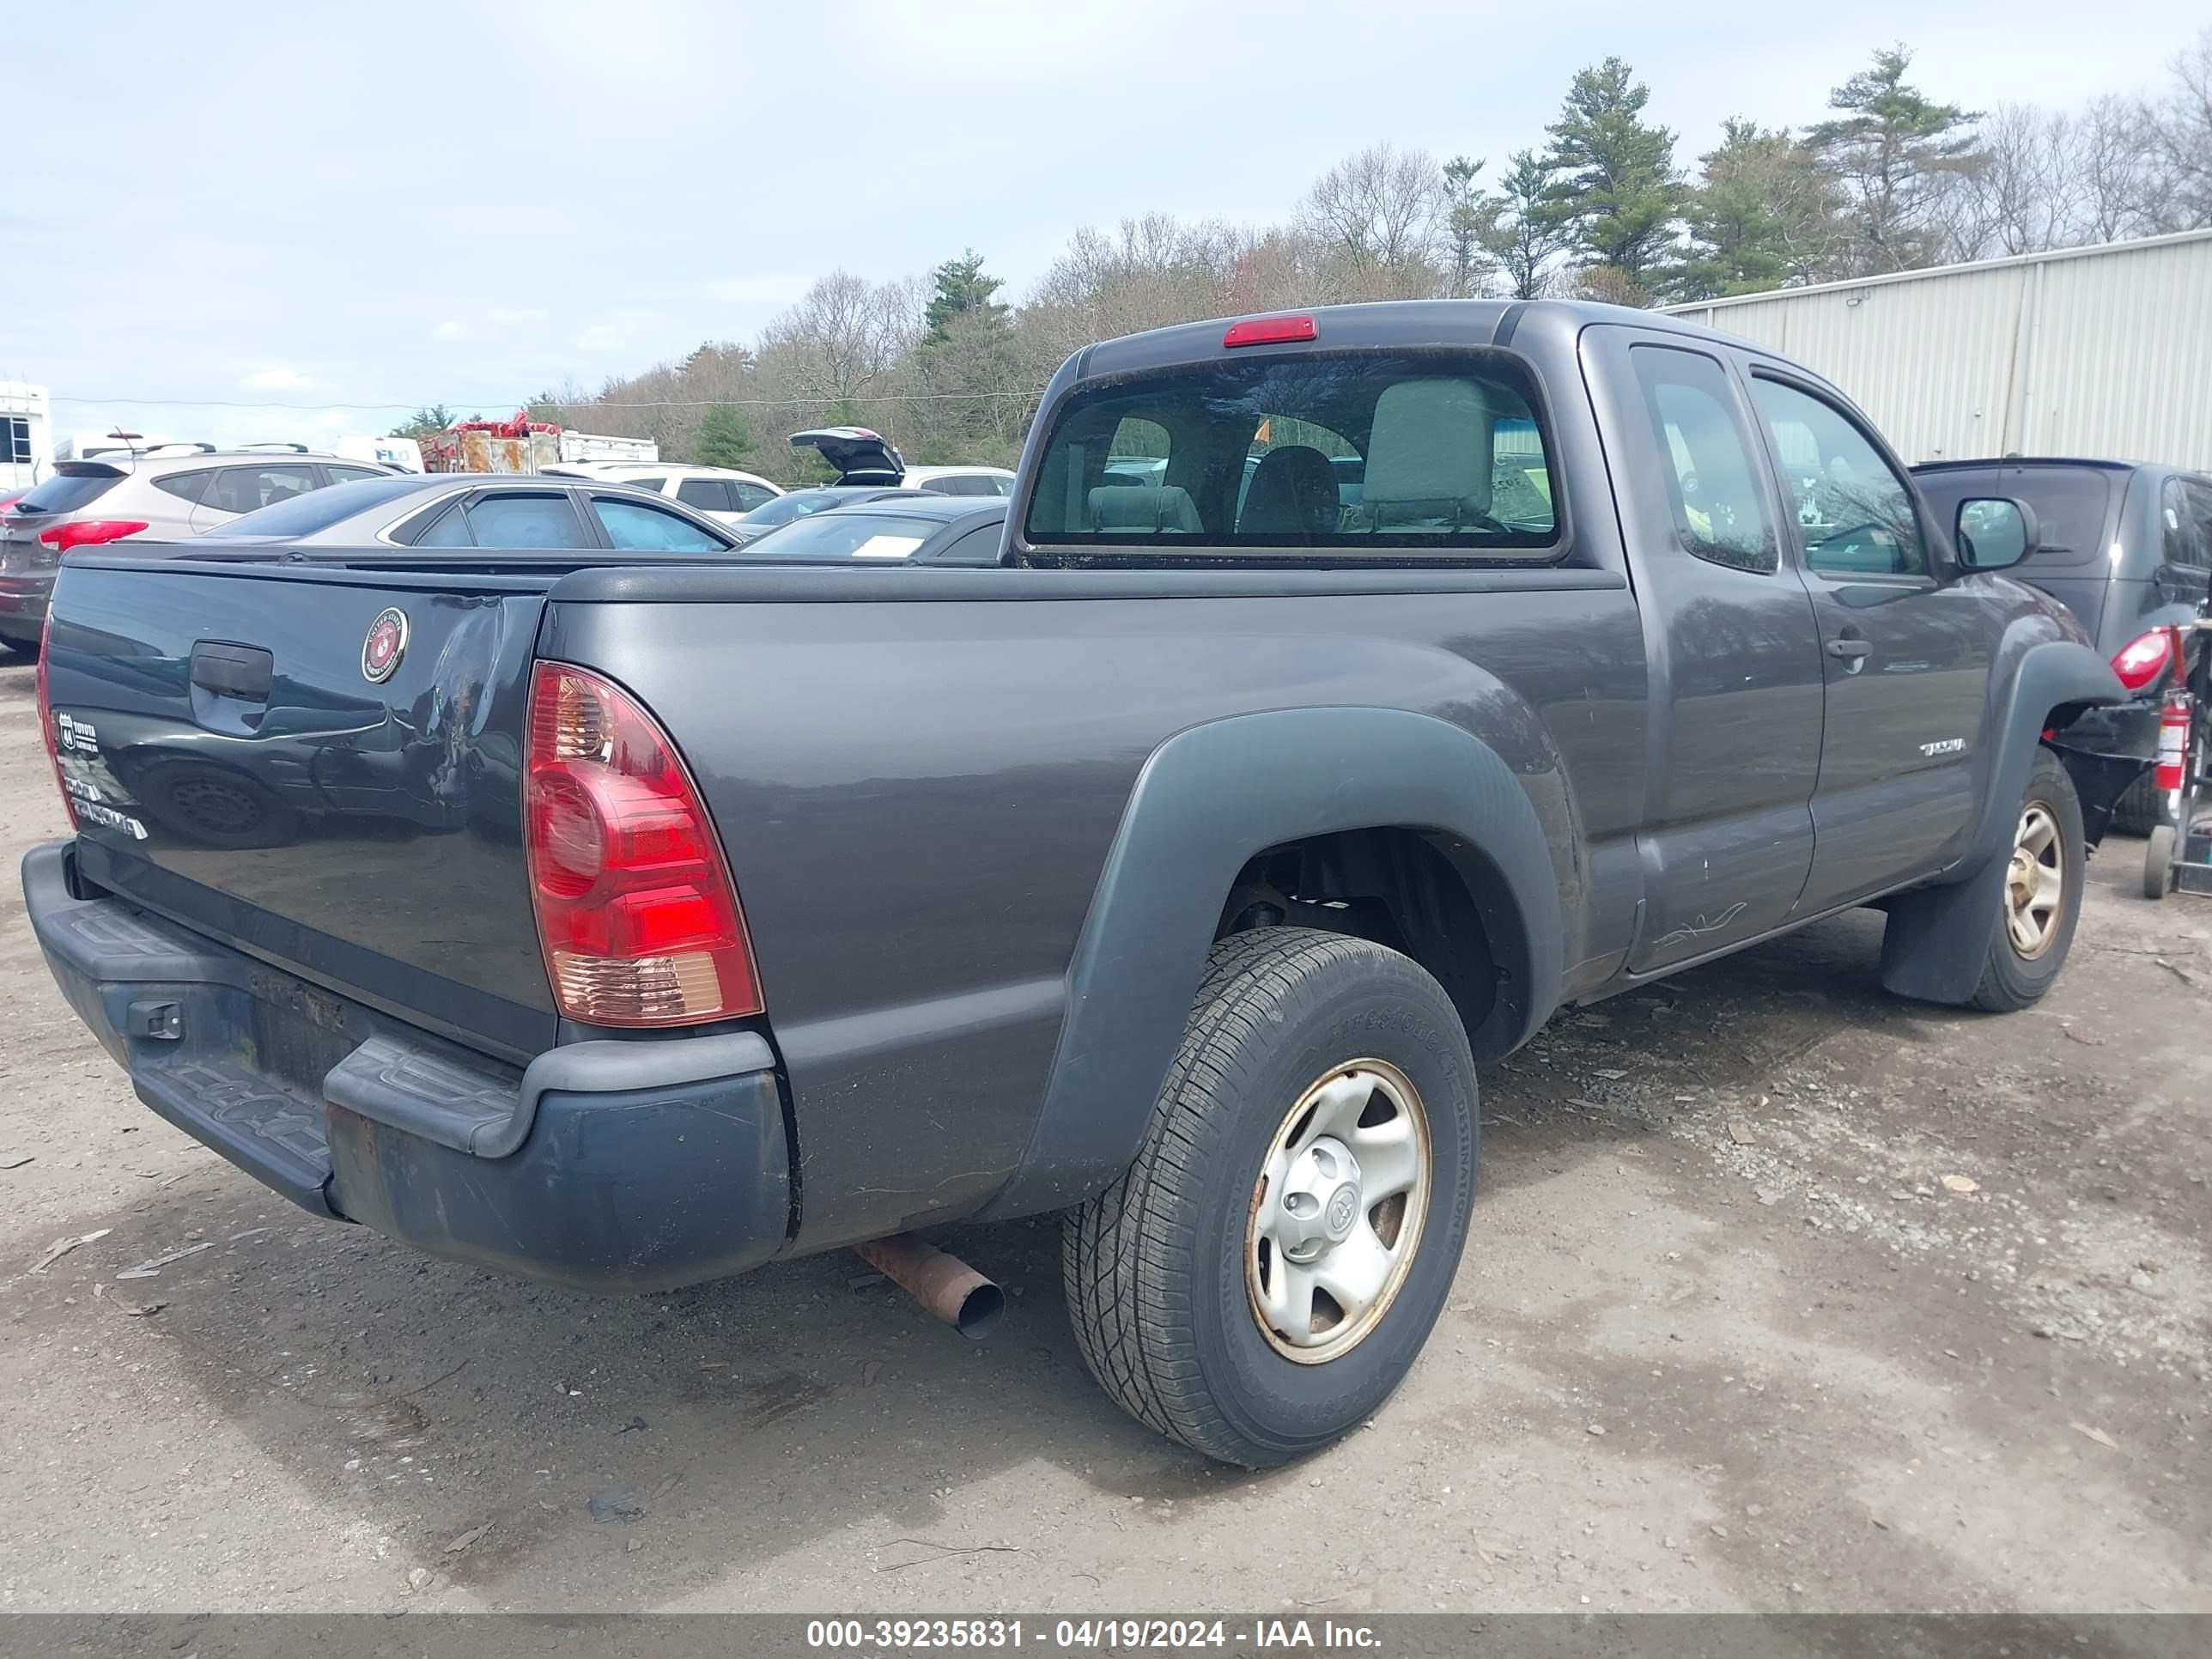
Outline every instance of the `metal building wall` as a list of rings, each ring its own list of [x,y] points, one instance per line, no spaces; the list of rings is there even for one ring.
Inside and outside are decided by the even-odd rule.
[[[1855,398],[1910,462],[2028,453],[2157,461],[2212,470],[2212,231],[2197,232],[1671,307],[1672,312],[1772,349],[1823,374]]]

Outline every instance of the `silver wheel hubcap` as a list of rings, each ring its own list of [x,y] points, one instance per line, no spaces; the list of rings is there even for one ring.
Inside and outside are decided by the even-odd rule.
[[[1395,1297],[1419,1244],[1431,1188],[1429,1133],[1419,1095],[1405,1074],[1386,1062],[1363,1059],[1332,1071],[1305,1091],[1279,1127],[1255,1182],[1244,1250],[1248,1291],[1255,1321],[1273,1347],[1297,1364],[1320,1364],[1340,1356],[1371,1334]]]
[[[2039,957],[2051,946],[2058,933],[2067,897],[2062,859],[2063,840],[2054,814],[2041,802],[2030,802],[2021,817],[2006,884],[2008,933],[2015,953],[2026,960]]]

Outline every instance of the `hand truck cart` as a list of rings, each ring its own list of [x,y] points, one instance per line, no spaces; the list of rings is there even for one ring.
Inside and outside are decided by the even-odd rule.
[[[2145,897],[2157,901],[2173,890],[2212,895],[2212,826],[2198,823],[2199,811],[2212,811],[2212,619],[2201,616],[2184,631],[2198,635],[2198,646],[2183,685],[2168,690],[2162,706],[2154,786],[2165,806],[2166,820],[2153,828],[2148,842],[2142,882]]]

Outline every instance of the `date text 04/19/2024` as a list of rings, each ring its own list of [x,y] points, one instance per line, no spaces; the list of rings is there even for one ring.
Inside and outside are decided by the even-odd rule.
[[[1255,1650],[1373,1650],[1378,1640],[1371,1627],[1332,1620],[1260,1620],[1244,1625],[1218,1619],[1088,1618],[1055,1620],[1050,1624],[1012,1619],[931,1619],[912,1620],[810,1620],[805,1636],[809,1648],[857,1652],[957,1649],[1020,1649],[1027,1647],[1070,1650],[1121,1650],[1248,1648]]]

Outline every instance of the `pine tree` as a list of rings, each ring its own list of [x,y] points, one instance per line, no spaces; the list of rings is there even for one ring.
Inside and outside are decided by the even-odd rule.
[[[983,257],[969,249],[963,258],[946,261],[931,272],[935,289],[924,311],[925,343],[942,343],[949,325],[955,318],[975,313],[995,322],[1005,320],[1009,308],[992,298],[1002,285],[1001,280],[982,273]]]
[[[1489,250],[1489,234],[1495,215],[1490,198],[1477,187],[1484,161],[1459,155],[1442,167],[1446,205],[1445,232],[1449,246],[1450,291],[1453,297],[1469,298],[1482,293],[1497,267]]]
[[[1650,94],[1624,60],[1608,57],[1602,64],[1577,73],[1559,119],[1547,129],[1553,140],[1546,161],[1554,175],[1551,202],[1559,222],[1572,229],[1577,251],[1592,264],[1610,268],[1634,296],[1656,296],[1668,262],[1682,193],[1673,161],[1674,134],[1640,119]]]
[[[750,422],[744,410],[733,404],[720,403],[708,407],[701,421],[692,447],[695,459],[701,465],[740,469],[750,468],[754,457],[755,441]]]
[[[1689,252],[1673,276],[1672,289],[1680,297],[1692,299],[1755,292],[1779,286],[1790,276],[1789,239],[1781,188],[1792,165],[1802,159],[1788,132],[1763,131],[1752,122],[1733,118],[1724,122],[1721,145],[1700,157],[1701,178],[1686,201]]]
[[[1486,199],[1482,238],[1485,248],[1498,265],[1514,298],[1534,299],[1543,294],[1553,260],[1569,246],[1571,236],[1553,199],[1553,179],[1544,159],[1525,149],[1509,156],[1510,170],[1501,176],[1498,191]]]
[[[1829,102],[1838,116],[1810,129],[1806,142],[1843,185],[1855,224],[1853,264],[1858,271],[1876,272],[1923,267],[1941,258],[1942,243],[1936,213],[1944,187],[1978,166],[1983,156],[1972,127],[1981,117],[1955,106],[1934,102],[1903,79],[1912,56],[1902,45],[1876,51],[1872,65],[1832,91]]]

